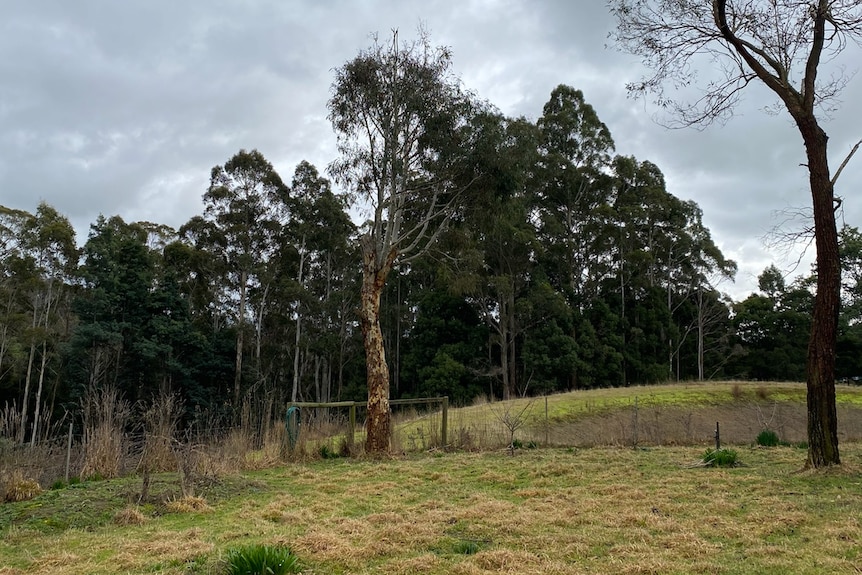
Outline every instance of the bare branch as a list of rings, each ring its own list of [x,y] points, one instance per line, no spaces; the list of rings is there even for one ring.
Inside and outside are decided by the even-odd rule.
[[[850,160],[862,144],[862,140],[858,141],[845,158],[837,170],[833,177],[831,181],[833,186],[834,186],[838,178]]]

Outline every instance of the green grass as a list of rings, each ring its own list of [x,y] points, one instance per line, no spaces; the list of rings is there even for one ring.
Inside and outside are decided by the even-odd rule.
[[[109,519],[129,504],[130,480],[92,482],[48,492],[32,501],[0,506],[0,574],[224,573],[229,551],[250,546],[289,548],[298,556],[306,573],[430,573],[573,573],[857,573],[862,537],[862,444],[842,444],[843,468],[822,472],[800,471],[806,451],[790,447],[734,446],[744,466],[732,468],[693,467],[704,451],[701,447],[561,449],[539,449],[519,452],[515,458],[503,453],[457,453],[378,461],[341,459],[302,463],[225,478],[206,494],[209,512],[170,513],[156,501],[143,508],[147,519],[142,525],[118,526]],[[161,475],[151,489],[160,497],[169,495],[176,478]],[[74,509],[74,522],[66,517]]]
[[[637,407],[643,417],[638,424],[662,428],[655,432],[656,438],[639,434],[638,442],[655,443],[703,442],[714,431],[717,418],[724,418],[729,410],[747,416],[746,429],[725,428],[728,433],[745,434],[746,442],[755,439],[748,426],[760,427],[756,411],[760,408],[762,416],[768,420],[775,405],[798,409],[803,419],[806,400],[806,387],[804,383],[786,382],[705,382],[694,383],[583,390],[537,398],[516,399],[506,403],[495,402],[450,409],[447,444],[458,447],[490,449],[508,445],[509,440],[501,420],[507,406],[510,413],[517,413],[526,406],[525,424],[515,436],[525,446],[531,441],[545,445],[546,429],[551,431],[551,445],[578,445],[629,444],[635,441],[630,429],[622,437],[620,426],[632,424],[631,415]],[[439,446],[431,440],[439,438],[440,415],[417,417],[396,417],[395,429],[399,447],[409,452]],[[837,385],[836,390],[838,408],[862,408],[862,386]],[[704,415],[699,422],[696,417],[688,423],[699,427],[689,430],[688,437],[679,429],[668,429],[686,417]],[[803,421],[797,425],[797,441],[803,438],[805,430]],[[471,441],[465,446],[458,433],[466,433]],[[356,436],[356,443],[362,444],[364,435],[360,430]],[[611,422],[610,417],[622,415],[625,421]],[[853,431],[851,437],[862,440],[862,435]],[[609,432],[613,432],[615,438],[608,442]],[[597,430],[585,438],[590,429]],[[789,418],[785,409],[781,416]],[[583,429],[582,422],[590,422]],[[611,427],[601,429],[603,423]]]

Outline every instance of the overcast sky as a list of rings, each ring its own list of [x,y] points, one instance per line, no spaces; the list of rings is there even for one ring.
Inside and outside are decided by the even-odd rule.
[[[613,22],[601,0],[366,0],[152,0],[135,2],[49,0],[4,3],[0,11],[0,204],[33,212],[42,199],[70,218],[84,244],[89,226],[100,215],[119,215],[127,221],[147,220],[177,227],[202,210],[201,197],[207,186],[210,170],[242,149],[260,149],[288,183],[298,162],[308,159],[323,172],[336,155],[334,135],[325,114],[334,69],[370,45],[374,31],[385,37],[398,27],[402,38],[411,38],[421,22],[429,30],[432,43],[451,46],[455,71],[466,86],[508,115],[537,119],[554,86],[564,83],[582,90],[614,137],[618,153],[652,161],[665,173],[671,194],[698,202],[717,245],[741,267],[735,285],[720,286],[739,300],[756,288],[756,276],[772,262],[790,274],[796,257],[764,242],[765,235],[786,218],[779,212],[810,206],[802,142],[786,114],[768,115],[761,110],[774,101],[762,87],[751,87],[732,121],[706,130],[667,130],[652,120],[655,109],[649,102],[627,99],[625,84],[642,74],[637,59],[605,47]],[[862,134],[862,78],[853,78],[843,94],[840,110],[824,125],[829,134],[833,172]],[[862,153],[853,160],[839,180],[837,193],[845,198],[842,224],[862,225],[858,193],[862,186]],[[852,74],[862,51],[852,43],[844,60]],[[822,70],[838,73],[832,62]],[[808,259],[798,272],[808,272]]]

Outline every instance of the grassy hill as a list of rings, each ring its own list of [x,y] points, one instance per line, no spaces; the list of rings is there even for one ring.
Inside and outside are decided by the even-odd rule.
[[[577,391],[533,399],[518,399],[507,402],[481,402],[473,406],[450,409],[448,443],[457,447],[487,449],[509,444],[509,435],[505,421],[521,414],[523,421],[515,435],[520,442],[554,446],[705,444],[713,442],[716,422],[720,422],[721,436],[727,443],[751,443],[762,429],[769,428],[778,432],[782,440],[797,444],[806,440],[806,386],[801,383],[746,382],[709,382]],[[395,436],[398,446],[409,452],[439,440],[440,421],[437,413],[416,416],[408,413],[398,419]],[[837,391],[841,440],[862,440],[862,386],[838,385]]]

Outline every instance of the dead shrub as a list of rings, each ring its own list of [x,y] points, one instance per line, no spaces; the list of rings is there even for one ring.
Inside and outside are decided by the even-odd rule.
[[[770,392],[766,386],[761,385],[757,387],[756,394],[757,398],[764,401],[768,400],[770,396]]]
[[[743,390],[739,384],[734,384],[731,389],[731,394],[734,400],[738,401],[743,398]]]
[[[162,394],[154,399],[144,412],[142,417],[145,433],[143,450],[137,471],[142,475],[142,487],[139,501],[143,501],[147,496],[152,473],[162,472],[177,469],[178,456],[175,452],[175,435],[183,410],[183,401],[175,395]]]
[[[185,407],[182,399],[174,395],[162,394],[154,399],[143,415],[145,438],[144,448],[140,466],[147,471],[152,472],[170,471],[176,468],[176,454],[174,449],[175,435]]]
[[[98,477],[106,479],[118,477],[121,473],[123,459],[125,452],[125,438],[124,427],[130,413],[129,403],[122,399],[116,388],[110,387],[101,390],[89,389],[82,401],[83,426],[84,430],[84,459],[80,475],[84,478]]]

